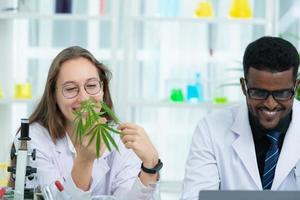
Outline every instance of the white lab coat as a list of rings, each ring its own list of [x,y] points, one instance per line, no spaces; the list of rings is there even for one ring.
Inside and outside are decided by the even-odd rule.
[[[249,123],[247,106],[244,104],[217,111],[209,115],[199,122],[194,133],[187,161],[183,189],[182,200],[198,200],[198,195],[200,190],[262,190],[262,186],[256,159],[255,147],[251,130]],[[293,107],[292,120],[286,134],[278,162],[271,190],[300,190],[300,103],[295,99]]]
[[[92,180],[90,190],[85,192],[76,187],[71,177],[71,173],[74,157],[74,153],[68,141],[68,137],[58,140],[56,144],[53,143],[47,130],[37,123],[30,125],[29,133],[31,138],[30,147],[31,149],[35,148],[37,153],[36,160],[31,163],[32,166],[37,167],[37,184],[43,187],[49,186],[53,194],[54,199],[90,199],[93,197],[100,195],[112,195],[118,198],[116,199],[137,200],[142,200],[151,199],[155,190],[156,184],[151,185],[147,187],[143,185],[138,177],[138,173],[140,172],[141,161],[132,150],[126,149],[117,135],[115,139],[118,144],[120,152],[114,151],[110,152],[106,151],[102,157],[95,161],[92,173]],[[63,194],[59,192],[53,183],[57,180],[60,180],[63,184],[65,189]]]

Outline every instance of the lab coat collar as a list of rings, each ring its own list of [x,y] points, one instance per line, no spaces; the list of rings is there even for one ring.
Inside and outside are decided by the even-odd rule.
[[[258,168],[257,163],[255,148],[253,137],[251,130],[251,128],[249,122],[248,109],[246,104],[242,104],[239,109],[235,118],[232,126],[231,129],[233,133],[237,135],[237,137],[232,144],[233,148],[243,163],[253,180],[257,186],[257,189],[262,189],[262,186]]]
[[[277,190],[281,184],[295,166],[298,161],[299,161],[300,157],[300,125],[299,121],[300,113],[300,103],[296,100],[294,100],[292,119],[289,127],[286,134],[282,148],[277,165],[275,172],[275,175],[272,186],[271,190]]]
[[[239,109],[231,129],[237,136],[236,140],[234,141],[232,145],[237,154],[240,158],[244,164],[249,173],[258,187],[258,189],[262,189],[261,181],[258,169],[256,157],[254,141],[249,122],[248,110],[246,105],[242,105]],[[292,116],[292,120],[286,134],[280,155],[277,165],[273,182],[271,190],[277,190],[300,159],[300,124],[298,121],[300,114],[300,102],[294,99],[293,111]]]

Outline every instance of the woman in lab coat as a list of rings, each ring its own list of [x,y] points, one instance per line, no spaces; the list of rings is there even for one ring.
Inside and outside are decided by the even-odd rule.
[[[300,190],[300,125],[299,121],[300,113],[300,102],[294,99],[299,83],[297,76],[299,64],[299,56],[296,48],[289,42],[281,38],[267,36],[258,39],[248,45],[245,52],[243,61],[245,77],[240,79],[242,90],[246,98],[246,103],[214,112],[200,121],[195,130],[187,162],[183,189],[182,200],[198,200],[198,194],[202,190]]]
[[[102,195],[112,195],[119,199],[137,199],[144,200],[152,198],[157,182],[159,178],[157,169],[162,165],[159,159],[157,150],[155,149],[143,128],[137,125],[130,123],[122,123],[118,128],[122,133],[122,137],[114,137],[119,147],[120,152],[114,151],[110,152],[106,150],[105,145],[101,145],[100,158],[96,159],[95,145],[87,145],[89,138],[85,137],[83,140],[83,145],[79,145],[73,138],[74,130],[74,116],[73,112],[80,107],[80,102],[89,98],[92,98],[97,101],[103,101],[112,108],[113,106],[109,89],[109,85],[110,73],[106,67],[98,61],[95,58],[89,51],[80,47],[74,46],[65,49],[56,56],[50,67],[44,93],[36,109],[30,117],[30,126],[31,148],[37,150],[36,160],[31,164],[37,168],[37,175],[38,185],[43,186],[49,186],[55,199],[90,199],[95,196]],[[64,185],[64,192],[61,194],[53,184],[57,179]],[[140,170],[142,162],[144,169]],[[148,168],[151,171],[146,172]]]

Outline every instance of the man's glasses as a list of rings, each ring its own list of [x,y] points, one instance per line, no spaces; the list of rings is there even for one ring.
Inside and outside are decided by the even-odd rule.
[[[76,83],[70,82],[72,83],[68,83],[64,85],[63,85],[62,89],[62,93],[64,97],[68,99],[74,98],[79,95],[80,89],[80,85]],[[101,81],[97,80],[89,80],[84,84],[84,88],[86,92],[90,95],[96,95],[101,91],[103,87],[103,83]]]
[[[254,88],[248,88],[245,79],[243,79],[243,82],[246,89],[248,95],[250,99],[260,100],[264,100],[268,98],[270,94],[275,100],[282,101],[290,100],[295,94],[295,89],[297,88],[293,88],[280,90],[271,91],[262,89]]]
[[[247,89],[248,96],[252,99],[260,100],[264,100],[268,98],[270,94],[275,100],[284,101],[289,100],[293,97],[295,93],[294,89],[287,89],[283,90],[271,91],[260,89],[251,88]]]

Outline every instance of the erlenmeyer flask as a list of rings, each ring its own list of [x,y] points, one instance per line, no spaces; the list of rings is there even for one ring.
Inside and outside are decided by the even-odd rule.
[[[231,6],[229,14],[230,17],[235,18],[251,18],[253,16],[252,11],[250,4],[248,0],[232,0]]]
[[[7,168],[8,166],[6,162],[2,162],[4,163],[0,163],[0,188],[3,187],[7,186],[8,182],[9,174],[8,176]]]
[[[0,98],[3,98],[4,96],[3,88],[2,87],[0,83]]]
[[[32,87],[31,83],[18,83],[16,84],[15,85],[15,91],[14,91],[15,93],[14,97],[17,99],[31,99],[32,97]]]
[[[200,2],[199,2],[197,7],[194,13],[195,13],[195,16],[200,18],[204,18],[213,17],[214,13],[213,11],[213,7],[210,1],[202,1]]]

